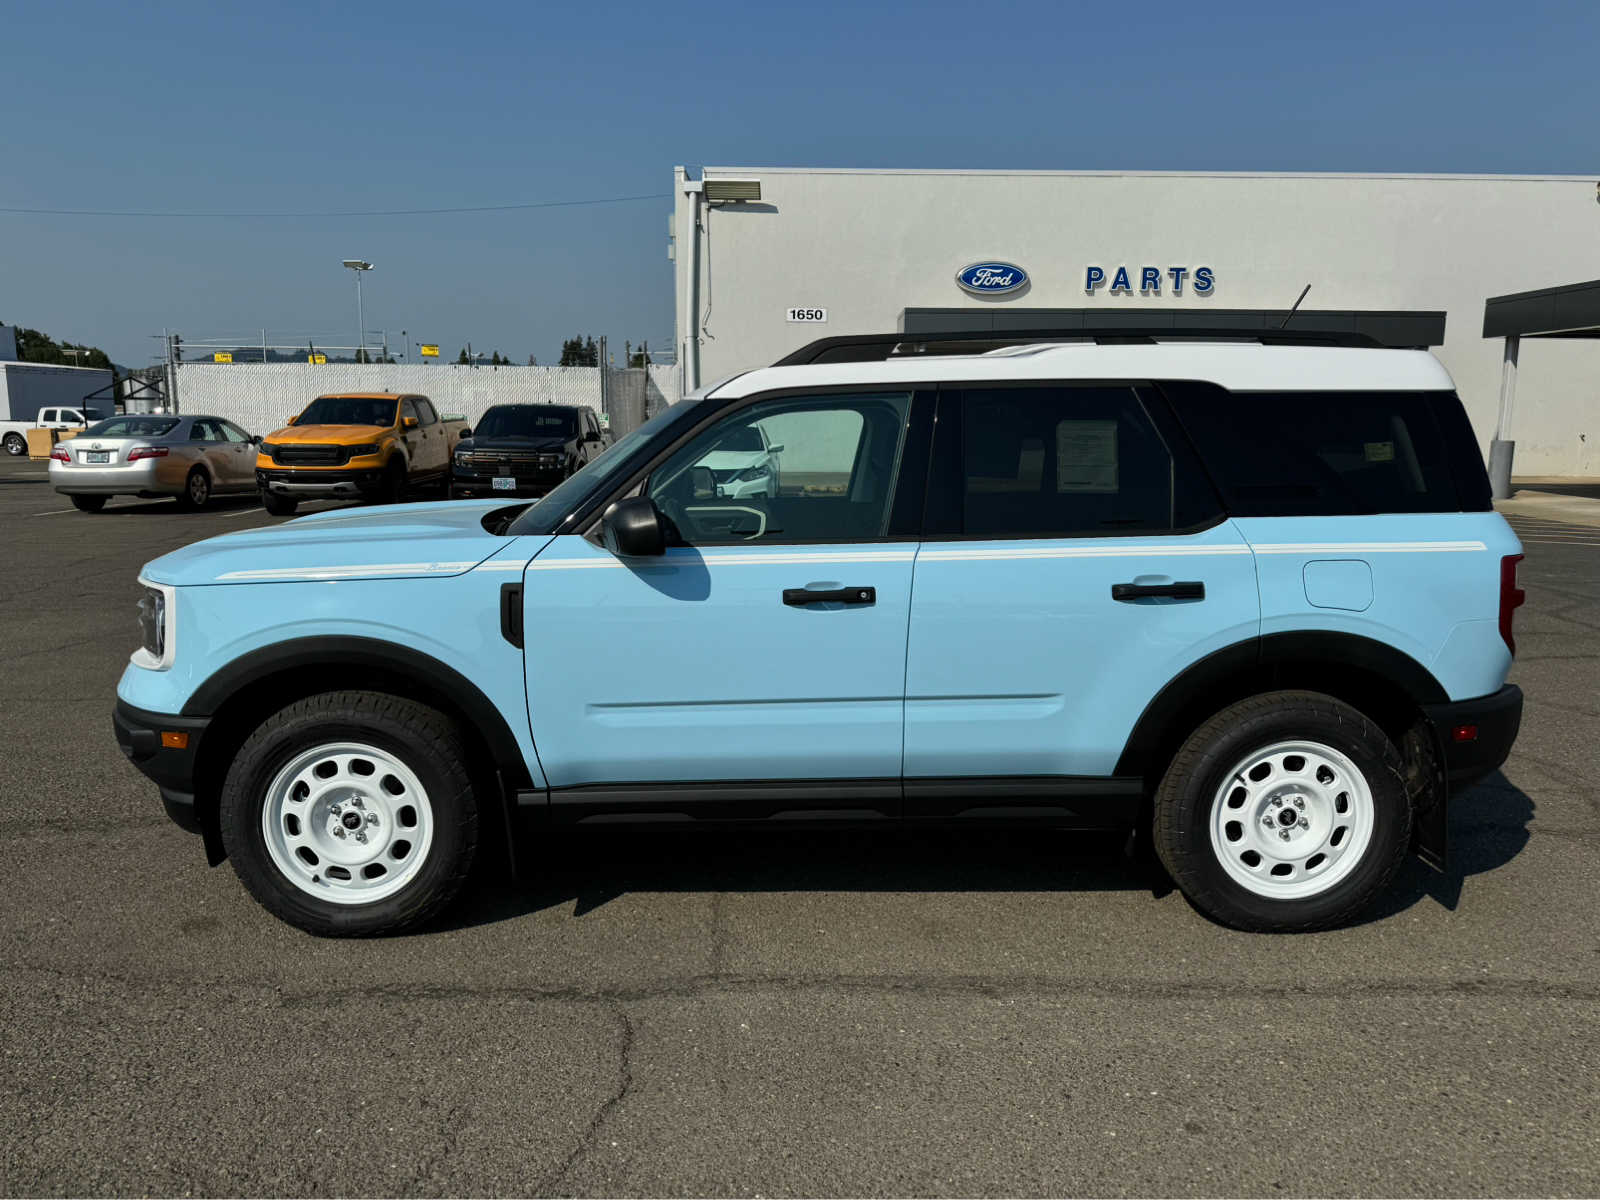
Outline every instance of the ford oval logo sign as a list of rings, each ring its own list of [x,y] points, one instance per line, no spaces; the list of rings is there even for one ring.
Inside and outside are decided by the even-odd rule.
[[[967,292],[979,295],[998,295],[1014,292],[1027,285],[1028,279],[1026,272],[1016,265],[1002,262],[979,262],[966,267],[956,274],[957,284]]]

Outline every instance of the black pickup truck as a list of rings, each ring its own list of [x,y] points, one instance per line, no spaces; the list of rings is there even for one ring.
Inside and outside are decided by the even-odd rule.
[[[488,408],[470,435],[455,446],[451,474],[451,497],[498,495],[541,496],[607,449],[611,441],[593,410],[575,406],[512,404]]]

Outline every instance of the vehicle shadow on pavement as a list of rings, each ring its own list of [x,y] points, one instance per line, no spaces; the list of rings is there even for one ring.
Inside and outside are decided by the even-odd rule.
[[[1413,857],[1408,858],[1388,892],[1373,905],[1358,923],[1382,920],[1408,909],[1424,898],[1430,898],[1451,912],[1457,908],[1467,878],[1500,869],[1517,856],[1530,841],[1529,825],[1536,809],[1533,800],[1497,771],[1479,784],[1450,800],[1447,871],[1435,872]]]
[[[631,892],[1002,892],[1147,891],[1159,899],[1174,889],[1164,870],[1149,851],[1127,852],[1125,835],[1030,829],[839,830],[559,832],[522,850],[519,880],[510,879],[497,843],[490,847],[475,887],[441,920],[423,933],[491,924],[570,904],[577,918]],[[1509,863],[1528,844],[1534,801],[1498,773],[1451,801],[1448,871],[1437,873],[1409,855],[1389,890],[1353,924],[1382,921],[1429,899],[1454,912],[1468,877],[1491,872]]]
[[[198,517],[220,512],[230,512],[248,508],[260,508],[260,501],[258,495],[251,493],[236,495],[219,495],[212,497],[204,509],[190,509],[180,504],[176,498],[154,498],[134,503],[124,503],[109,505],[93,515],[97,520],[120,516],[146,515],[165,512]]]
[[[1116,890],[1167,892],[1172,886],[1156,863],[1124,852],[1126,835],[1029,830],[781,830],[563,833],[523,853],[518,881],[510,881],[504,868],[490,862],[475,888],[432,929],[441,930],[498,922],[569,903],[580,917],[630,892],[1054,892]]]

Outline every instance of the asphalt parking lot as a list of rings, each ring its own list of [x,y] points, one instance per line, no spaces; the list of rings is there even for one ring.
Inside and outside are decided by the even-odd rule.
[[[1221,930],[1105,842],[1045,836],[772,835],[586,840],[540,853],[528,882],[485,879],[443,926],[391,941],[320,942],[272,919],[162,815],[155,789],[120,757],[109,726],[115,683],[135,642],[136,571],[145,560],[203,536],[275,522],[251,502],[184,514],[169,502],[116,501],[101,515],[80,514],[49,489],[42,464],[0,462],[0,709],[0,1192],[17,1193],[406,1194],[1597,1194],[1600,1184],[1600,528],[1517,520],[1527,543],[1516,680],[1528,697],[1522,736],[1504,772],[1457,802],[1450,817],[1455,869],[1443,877],[1410,863],[1386,903],[1355,928],[1306,937],[1261,937]]]

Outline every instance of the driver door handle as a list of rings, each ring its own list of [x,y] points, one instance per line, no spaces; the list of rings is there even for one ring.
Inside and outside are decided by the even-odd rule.
[[[874,605],[876,597],[875,587],[847,587],[829,590],[801,588],[784,589],[782,594],[783,604],[791,606],[803,606],[816,603],[830,602],[854,605]]]

